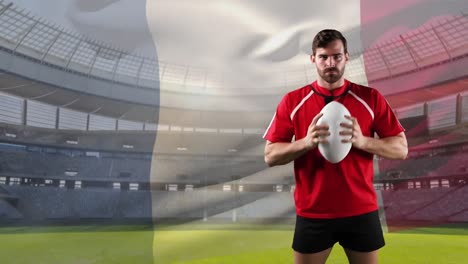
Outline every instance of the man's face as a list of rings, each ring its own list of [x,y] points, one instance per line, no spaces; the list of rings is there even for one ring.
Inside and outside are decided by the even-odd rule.
[[[341,40],[335,40],[327,45],[325,48],[317,48],[315,55],[311,55],[311,60],[316,66],[318,74],[324,81],[331,84],[336,82],[341,79],[344,73],[346,63],[349,59],[349,54],[344,52],[344,48],[343,44]]]

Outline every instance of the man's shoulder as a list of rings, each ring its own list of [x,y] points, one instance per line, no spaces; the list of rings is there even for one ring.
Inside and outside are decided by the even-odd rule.
[[[310,84],[297,89],[287,92],[283,97],[279,105],[280,108],[287,109],[291,111],[298,105],[306,98],[310,97],[312,90]]]
[[[365,85],[364,85],[352,82],[349,83],[352,85],[352,90],[360,91],[365,92],[372,92],[370,91],[374,90],[376,89]]]
[[[378,90],[372,87],[371,87],[364,85],[351,82],[350,82],[352,86],[351,87],[351,91],[356,94],[360,96],[369,97],[374,97],[379,95],[380,94]]]
[[[302,100],[302,99],[310,94],[312,90],[310,84],[308,84],[304,86],[291,91],[286,94],[285,97],[289,98],[291,100]]]

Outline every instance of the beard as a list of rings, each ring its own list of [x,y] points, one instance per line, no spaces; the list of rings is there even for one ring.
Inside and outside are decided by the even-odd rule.
[[[323,70],[318,70],[318,73],[321,78],[325,81],[330,84],[332,84],[336,82],[343,76],[345,68],[343,67],[342,69],[334,68],[330,68]]]

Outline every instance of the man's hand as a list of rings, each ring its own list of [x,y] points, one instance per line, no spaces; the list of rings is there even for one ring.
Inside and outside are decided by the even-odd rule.
[[[349,120],[353,123],[352,124],[342,123],[339,125],[347,130],[340,131],[340,135],[345,136],[349,136],[349,139],[343,139],[342,142],[347,143],[351,142],[354,147],[373,154],[389,159],[406,159],[408,152],[408,146],[406,137],[404,132],[400,132],[398,135],[382,138],[377,139],[372,137],[367,137],[363,135],[359,124],[356,118],[349,116],[344,116]]]
[[[313,149],[317,147],[319,143],[324,143],[328,142],[327,138],[330,134],[328,125],[317,125],[318,120],[323,116],[323,113],[320,113],[314,117],[310,125],[309,125],[306,137],[304,138],[306,147],[308,150]]]
[[[340,135],[343,136],[348,136],[347,139],[343,139],[342,142],[345,143],[352,143],[353,147],[355,147],[359,149],[364,149],[367,142],[367,137],[365,137],[362,133],[360,126],[356,118],[351,116],[345,116],[345,118],[351,121],[351,124],[347,123],[340,123],[340,126],[346,129],[347,130],[340,131]]]
[[[314,117],[311,123],[308,128],[307,135],[303,138],[300,139],[293,142],[278,142],[274,143],[267,140],[264,153],[265,161],[269,166],[273,166],[286,164],[292,161],[306,153],[312,149],[317,147],[318,144],[328,142],[327,138],[330,134],[328,125],[317,125],[318,120],[324,114],[319,114]]]

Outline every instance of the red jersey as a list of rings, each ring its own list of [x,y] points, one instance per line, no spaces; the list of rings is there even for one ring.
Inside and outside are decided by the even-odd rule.
[[[334,164],[327,161],[316,148],[294,160],[294,167],[296,186],[294,196],[297,214],[304,217],[315,218],[339,218],[367,213],[378,209],[376,193],[373,187],[373,154],[352,147],[349,153],[341,162]],[[297,140],[304,138],[313,119],[325,105],[325,99],[333,95],[334,100],[342,103],[357,120],[364,136],[372,138],[375,132],[381,138],[397,135],[404,130],[385,99],[377,90],[346,81],[342,87],[330,91],[320,86],[316,82],[286,94],[278,105],[277,110],[270,124],[265,133],[264,138],[272,142],[291,142],[293,137]]]

